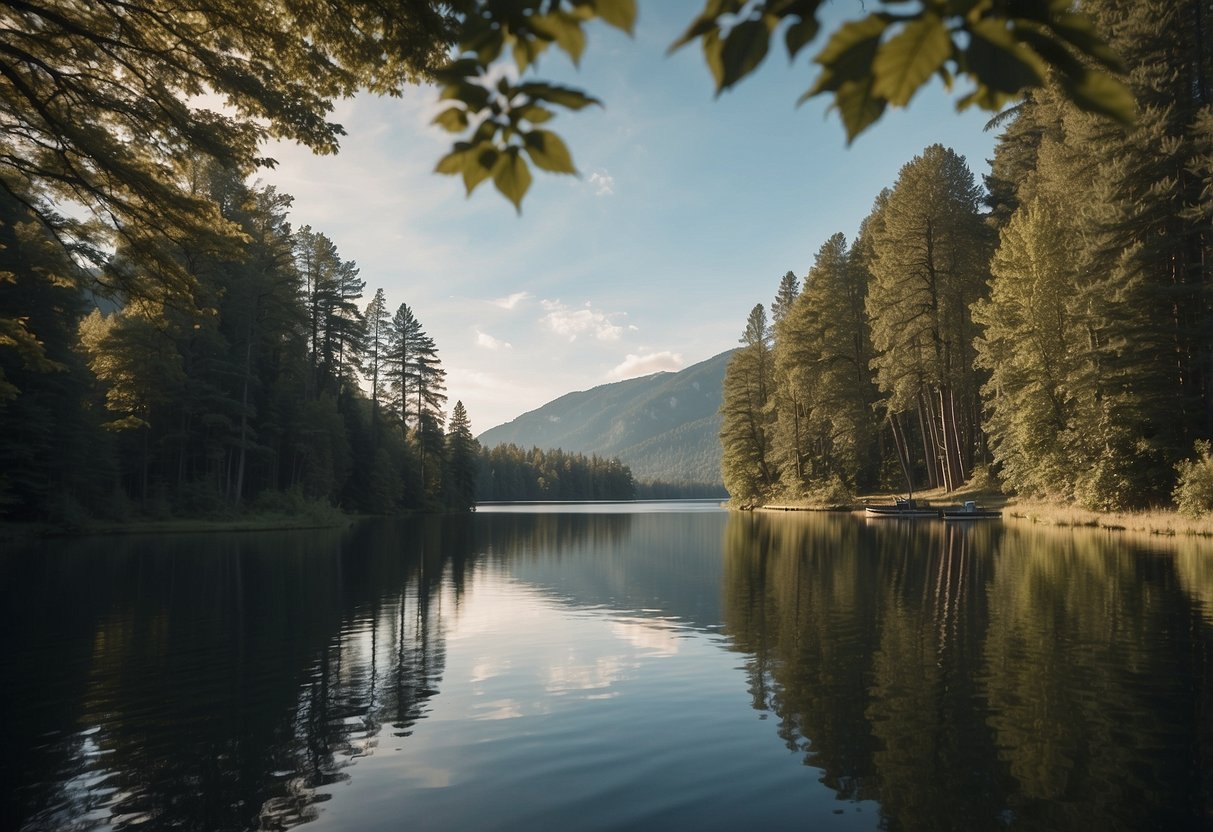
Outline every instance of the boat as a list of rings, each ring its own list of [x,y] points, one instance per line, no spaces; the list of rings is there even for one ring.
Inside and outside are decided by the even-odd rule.
[[[890,518],[940,518],[940,509],[931,506],[925,502],[912,499],[897,499],[893,505],[871,505],[865,506],[865,513],[867,517]]]
[[[998,519],[1003,515],[1000,510],[984,509],[978,506],[975,501],[966,501],[962,507],[943,510],[942,515],[944,520],[961,520]]]

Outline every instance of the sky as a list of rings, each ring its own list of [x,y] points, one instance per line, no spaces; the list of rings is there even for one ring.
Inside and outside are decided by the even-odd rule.
[[[920,91],[905,109],[891,111],[849,146],[839,118],[821,96],[797,108],[796,101],[817,76],[808,56],[821,45],[815,42],[791,65],[779,39],[758,72],[718,98],[697,44],[667,57],[667,49],[703,4],[685,0],[642,3],[634,38],[596,24],[579,68],[554,49],[540,59],[537,77],[585,89],[605,105],[563,113],[546,125],[565,138],[581,175],[574,177],[537,172],[520,214],[487,181],[467,198],[461,179],[432,173],[454,137],[429,123],[442,108],[432,87],[411,88],[399,98],[360,96],[339,102],[332,117],[346,129],[339,155],[321,157],[295,145],[276,143],[267,151],[279,164],[259,177],[294,197],[291,222],[329,235],[344,259],[356,261],[367,286],[363,306],[381,286],[392,310],[406,302],[436,343],[446,376],[449,405],[463,401],[476,435],[567,393],[646,374],[694,365],[736,345],[754,304],[768,305],[787,270],[803,278],[820,246],[835,232],[852,238],[880,190],[894,185],[900,167],[937,141],[965,156],[976,177],[986,173],[997,133],[984,131],[988,112],[956,113],[953,100],[939,85]]]

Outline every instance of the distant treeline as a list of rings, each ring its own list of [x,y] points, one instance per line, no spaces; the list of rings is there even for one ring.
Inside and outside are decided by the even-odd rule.
[[[154,228],[128,229],[121,246],[97,269],[86,271],[57,246],[27,207],[0,188],[0,344],[11,348],[0,350],[0,518],[73,523],[91,516],[119,520],[133,516],[216,515],[251,508],[281,510],[329,503],[352,511],[467,510],[474,501],[476,447],[463,404],[456,403],[447,423],[444,373],[434,343],[405,303],[390,311],[380,289],[365,309],[358,305],[365,285],[354,262],[342,259],[330,239],[310,228],[292,229],[286,218],[291,198],[270,188],[250,188],[236,172],[196,159],[181,170],[211,222],[237,226],[246,243],[234,250],[199,232],[196,238],[165,241]]]
[[[636,500],[699,499],[727,499],[728,493],[721,484],[677,481],[673,482],[656,480],[638,482],[636,488]]]
[[[587,500],[630,500],[636,498],[636,486],[629,468],[616,459],[568,452],[559,449],[543,450],[536,447],[527,450],[511,443],[480,449],[476,494],[478,501]]]
[[[838,233],[823,244],[802,283],[789,271],[769,311],[755,306],[726,377],[723,409],[723,477],[731,494],[742,501],[895,486],[955,488],[984,465],[1012,493],[1083,504],[1101,510],[1164,504],[1213,507],[1213,463],[1206,443],[1213,434],[1213,53],[1206,42],[1207,3],[1190,0],[1160,2],[1093,0],[1081,4],[1123,61],[1138,107],[1136,124],[1126,127],[1083,112],[1051,86],[1033,91],[997,119],[1003,130],[983,189],[960,156],[936,144],[902,167],[895,185],[881,193],[850,244]]]

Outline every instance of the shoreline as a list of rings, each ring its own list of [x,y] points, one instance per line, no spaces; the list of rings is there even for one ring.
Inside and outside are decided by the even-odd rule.
[[[0,523],[0,542],[25,542],[43,539],[152,534],[201,534],[205,533],[282,531],[345,527],[363,519],[362,515],[341,515],[328,518],[319,518],[297,515],[264,514],[223,519],[205,518],[173,518],[160,520],[142,519],[123,522],[88,522],[72,529],[43,523]]]
[[[1171,509],[1159,509],[1136,511],[1099,512],[1068,504],[1050,503],[1007,496],[990,489],[965,488],[949,493],[938,490],[916,492],[915,496],[939,506],[961,504],[966,500],[976,500],[980,506],[1002,510],[1005,520],[1058,528],[1094,528],[1108,531],[1136,533],[1162,537],[1213,537],[1213,513],[1194,519]],[[858,496],[855,502],[845,506],[826,506],[808,503],[784,502],[747,506],[724,505],[731,510],[742,510],[772,512],[862,512],[866,504],[889,503],[901,494],[889,493]]]

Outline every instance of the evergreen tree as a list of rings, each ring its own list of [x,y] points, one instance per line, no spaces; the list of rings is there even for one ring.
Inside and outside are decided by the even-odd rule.
[[[343,261],[332,241],[325,235],[305,226],[294,235],[298,269],[303,279],[303,289],[308,312],[309,346],[313,371],[313,389],[315,393],[326,390],[338,392],[354,382],[365,324],[356,304],[365,287],[365,282],[359,278],[359,271],[353,261]]]
[[[994,457],[1001,463],[1001,480],[1015,492],[1036,497],[1072,499],[1075,466],[1080,464],[1082,438],[1074,430],[1082,423],[1091,432],[1099,423],[1095,400],[1082,394],[1081,377],[1097,377],[1081,295],[1074,290],[1082,283],[1085,263],[1072,251],[1073,218],[1057,204],[1038,196],[1015,212],[1006,227],[992,263],[991,296],[974,305],[974,319],[983,329],[976,343],[978,364],[990,370],[990,378],[983,389],[988,417],[986,424]]]
[[[472,434],[469,419],[461,401],[457,401],[452,409],[446,437],[446,472],[443,478],[445,503],[449,511],[468,511],[474,508],[476,500],[476,486],[479,446]]]
[[[112,491],[115,470],[110,448],[91,407],[91,376],[76,350],[76,327],[86,307],[79,267],[67,258],[29,212],[0,189],[0,516],[34,520],[71,520],[77,505],[96,505]]]
[[[377,426],[379,414],[379,402],[385,398],[387,381],[386,367],[390,350],[389,339],[391,328],[391,319],[383,289],[379,288],[368,305],[364,315],[366,326],[366,337],[362,371],[371,383],[372,421]]]
[[[771,325],[777,327],[792,306],[800,290],[799,281],[792,271],[788,271],[781,279],[776,295],[771,307]]]
[[[725,375],[721,407],[722,477],[732,499],[744,503],[754,502],[770,496],[779,478],[779,471],[775,461],[771,438],[773,423],[772,401],[774,368],[771,347],[771,338],[764,307],[758,303],[751,312],[741,341],[743,345],[730,360]]]
[[[410,413],[416,413],[411,408],[415,399],[415,374],[413,370],[416,363],[415,353],[421,333],[421,327],[408,305],[401,303],[392,318],[388,335],[385,374],[390,395],[390,402],[395,413],[399,417],[402,434],[406,438],[410,421]]]
[[[935,144],[901,168],[897,182],[882,209],[880,225],[873,235],[872,281],[866,303],[875,351],[872,364],[879,389],[886,394],[886,409],[894,414],[918,410],[930,483],[952,489],[967,479],[980,439],[978,380],[973,369],[973,328],[969,307],[984,292],[989,250],[987,230],[978,211],[980,192],[962,156]]]
[[[777,385],[777,423],[773,441],[784,487],[796,494],[818,489],[835,477],[852,488],[859,482],[870,485],[874,475],[871,452],[875,433],[872,414],[873,392],[871,384],[863,303],[866,287],[866,271],[853,267],[843,234],[835,234],[820,248],[815,262],[805,279],[804,288],[786,316],[775,326],[774,360]]]
[[[1085,5],[1127,60],[1129,82],[1141,106],[1136,127],[1125,130],[1094,120],[1045,89],[1031,96],[1003,136],[996,157],[1014,161],[1003,166],[1018,186],[1006,205],[1014,207],[997,254],[991,303],[980,311],[987,330],[979,345],[992,375],[987,395],[991,432],[998,437],[996,457],[1008,485],[1027,493],[1071,495],[1095,508],[1116,508],[1166,499],[1174,482],[1174,462],[1188,454],[1194,439],[1213,434],[1213,404],[1209,392],[1213,355],[1207,333],[1213,329],[1209,260],[1210,184],[1210,60],[1204,42],[1206,3],[1106,0]],[[1025,343],[1041,327],[1030,299],[1015,284],[1028,279],[1057,296],[1049,313],[1048,336],[1068,350],[1046,362]]]

